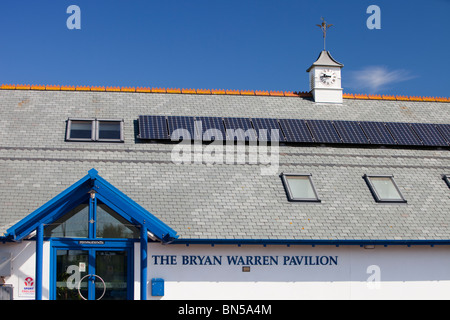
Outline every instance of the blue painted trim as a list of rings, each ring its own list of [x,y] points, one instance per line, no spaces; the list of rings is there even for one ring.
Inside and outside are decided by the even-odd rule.
[[[313,246],[320,245],[335,246],[348,245],[357,245],[361,246],[368,245],[382,245],[386,246],[391,245],[407,245],[405,246],[420,245],[432,246],[439,245],[450,245],[450,240],[362,240],[322,240],[284,239],[280,240],[276,239],[176,239],[170,243],[172,244],[195,245],[240,245],[309,245]]]
[[[56,252],[57,248],[51,246],[50,253],[50,275],[49,294],[49,299],[52,300],[56,300]]]
[[[122,210],[122,209],[109,199],[102,195],[97,193],[96,195],[96,199],[110,208],[119,214],[126,220],[131,224],[139,225],[140,223],[130,215],[126,212]]]
[[[94,190],[97,191],[100,196],[102,196],[101,200],[113,209],[119,211],[118,213],[123,213],[125,218],[127,213],[140,225],[146,225],[149,231],[164,242],[170,242],[177,238],[176,232],[167,225],[157,218],[149,213],[149,212],[112,185],[101,177],[97,176],[95,183]]]
[[[98,175],[98,171],[95,169],[93,168],[88,171],[88,176],[89,174],[90,179],[94,180],[96,179]]]
[[[36,284],[35,287],[35,300],[42,300],[43,275],[43,246],[44,230],[42,222],[38,227],[37,229],[36,238],[36,265],[35,272],[36,270],[35,279]]]
[[[96,264],[95,266],[96,258],[96,253],[94,250],[90,249],[86,251],[88,251],[88,274],[96,274]],[[89,277],[88,278],[88,286],[87,284],[88,292],[87,299],[90,300],[95,300],[95,282],[91,281],[95,278]]]
[[[92,239],[96,237],[96,218],[95,220],[96,214],[96,198],[92,199],[93,198],[89,198],[89,212],[88,235],[91,240]],[[94,223],[91,223],[91,221],[94,221]]]
[[[58,207],[55,207],[51,215],[48,215],[41,220],[41,221],[44,225],[49,224],[57,220],[82,203],[86,202],[87,204],[87,201],[85,201],[85,195],[81,192],[80,192],[70,197],[70,201],[64,203]],[[18,236],[22,236],[22,234],[23,234],[27,235],[26,230],[18,234]]]
[[[45,220],[45,223],[52,219],[54,221],[56,217],[61,212],[57,209],[60,209],[66,205],[76,196],[83,188],[87,193],[90,180],[89,174],[51,200],[8,229],[6,234],[6,238],[16,241],[20,241],[30,233],[37,228],[40,223]]]
[[[89,255],[88,273],[95,273],[95,268],[94,263],[96,251],[127,251],[127,255],[128,271],[127,269],[128,282],[127,299],[133,299],[134,293],[134,247],[135,239],[105,239],[105,245],[82,244],[78,244],[78,240],[88,240],[85,238],[74,239],[70,238],[51,238],[50,277],[50,300],[56,300],[56,262],[57,258],[56,256],[57,250],[80,250],[87,251]],[[88,297],[93,299],[93,296]]]
[[[84,198],[88,199],[90,190],[96,190],[96,196],[100,200],[132,223],[140,225],[146,225],[148,230],[158,238],[164,242],[169,243],[178,237],[175,231],[171,228],[101,177],[95,169],[91,169],[86,176],[29,215],[7,230],[7,235],[2,239],[7,240],[20,241],[37,228],[40,223],[48,224],[54,221],[62,215],[68,212],[68,208],[72,208],[73,206],[82,202]],[[90,212],[91,216],[96,212]]]
[[[140,256],[141,266],[140,264],[141,270],[141,277],[140,282],[141,280],[140,288],[141,300],[147,300],[147,275],[148,257],[147,259],[148,242],[147,229],[145,225],[144,224],[141,228],[140,243],[140,250],[141,258]]]
[[[106,239],[100,238],[95,239],[81,238],[50,238],[51,245],[63,249],[71,249],[75,248],[81,250],[93,248],[97,248],[100,249],[104,248],[111,249],[130,248],[134,247],[135,242],[139,241],[139,239],[114,239],[104,238]],[[79,244],[79,241],[88,241],[93,240],[104,241],[104,244],[91,244],[93,243],[85,244]]]

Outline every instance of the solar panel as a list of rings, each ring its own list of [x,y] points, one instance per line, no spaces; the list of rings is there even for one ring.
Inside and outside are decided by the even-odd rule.
[[[419,139],[415,134],[408,123],[391,123],[389,122],[385,124],[399,145],[422,145],[422,143]]]
[[[172,141],[183,140],[185,139],[190,140],[198,139],[198,135],[195,129],[194,124],[194,117],[176,116],[167,116],[169,132]]]
[[[285,141],[283,134],[280,129],[277,119],[253,118],[251,119],[253,126],[256,131],[257,136],[259,141],[271,141],[272,139],[275,141]]]
[[[360,125],[368,138],[371,144],[382,145],[396,145],[395,141],[385,126],[383,122],[360,122]]]
[[[315,142],[320,143],[342,143],[342,142],[331,121],[321,120],[307,120],[307,124],[311,131],[314,138]]]
[[[424,145],[429,146],[448,146],[447,142],[446,141],[435,126],[434,124],[412,123],[411,125],[416,134],[417,134],[422,141]]]
[[[140,115],[138,119],[140,139],[159,140],[166,140],[172,137],[176,140],[187,139],[191,140],[195,139],[206,141],[222,140],[245,141],[270,141],[272,137],[272,130],[278,130],[279,141],[285,142],[305,143],[362,144],[416,146],[422,145],[440,147],[450,146],[450,124],[408,123],[386,122],[363,122],[338,120],[334,121],[322,120],[279,119],[267,118],[243,118],[231,117],[227,118],[215,117],[160,116]]]
[[[169,139],[169,135],[167,130],[166,117],[164,116],[139,116],[138,122],[139,124],[139,139],[143,139],[162,140]]]
[[[355,144],[370,144],[366,136],[360,126],[358,122],[352,121],[332,121],[341,138],[344,143]]]
[[[450,124],[436,124],[436,127],[438,130],[442,135],[445,139],[448,145],[450,146]]]
[[[226,129],[227,140],[244,141],[257,141],[257,138],[255,130],[253,128],[249,118],[224,118],[225,125]]]
[[[286,138],[286,142],[303,142],[310,143],[314,142],[310,132],[304,120],[291,119],[279,119],[280,128],[281,128]]]
[[[201,132],[202,137],[203,141],[225,140],[226,135],[225,134],[225,129],[222,118],[218,117],[196,117],[196,122],[199,134]]]

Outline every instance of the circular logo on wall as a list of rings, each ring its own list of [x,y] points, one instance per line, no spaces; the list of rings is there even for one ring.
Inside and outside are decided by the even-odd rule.
[[[27,277],[24,282],[25,286],[27,287],[31,287],[34,285],[34,281],[33,278],[29,277]]]

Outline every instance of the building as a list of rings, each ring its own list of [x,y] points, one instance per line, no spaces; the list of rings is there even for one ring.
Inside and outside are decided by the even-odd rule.
[[[341,65],[324,50],[308,70],[311,86],[310,93],[223,90],[3,85],[0,92],[0,270],[3,297],[12,291],[13,299],[391,299],[450,299],[450,189],[450,120],[450,99],[438,98],[342,94]]]

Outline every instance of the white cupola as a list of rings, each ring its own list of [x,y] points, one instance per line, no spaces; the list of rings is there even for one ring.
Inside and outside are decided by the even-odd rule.
[[[307,71],[311,75],[309,76],[310,82],[310,90],[316,103],[331,103],[342,104],[343,100],[343,90],[341,84],[341,70],[344,65],[333,59],[329,51],[326,51],[326,38],[328,29],[334,25],[332,24],[328,24],[322,16],[322,23],[317,25],[322,30],[323,34],[324,49],[321,52],[318,58]]]
[[[317,60],[307,70],[310,80],[310,89],[316,103],[333,103],[342,104],[343,100],[343,89],[341,83],[341,70],[344,65],[334,60],[329,51],[324,50],[320,54]]]

